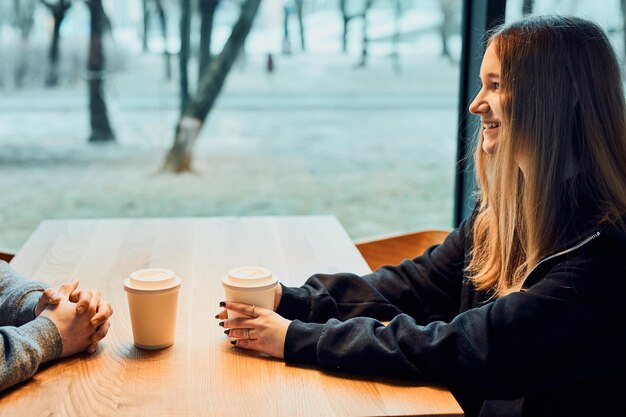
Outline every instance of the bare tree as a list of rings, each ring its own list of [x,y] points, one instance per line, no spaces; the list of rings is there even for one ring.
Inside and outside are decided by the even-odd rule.
[[[522,15],[525,17],[530,15],[533,13],[534,5],[534,0],[523,0],[522,7]]]
[[[347,0],[340,0],[339,4],[342,17],[343,28],[342,33],[342,52],[347,54],[347,45],[348,27],[350,20],[354,17],[348,14],[347,4]]]
[[[285,3],[283,6],[283,31],[282,52],[284,55],[288,55],[292,52],[290,35],[289,26],[289,19],[291,12],[291,8],[289,3]]]
[[[439,28],[442,42],[442,48],[441,55],[453,61],[453,59],[449,49],[448,40],[453,29],[454,25],[454,12],[455,6],[459,6],[458,0],[440,0],[440,6],[442,13],[443,17],[442,22]]]
[[[199,0],[200,16],[201,20],[200,35],[199,66],[199,71],[198,78],[200,79],[205,72],[211,60],[211,49],[213,26],[215,13],[219,3],[219,0]]]
[[[165,159],[163,170],[174,172],[182,172],[191,170],[192,148],[197,138],[198,134],[223,86],[226,78],[244,44],[258,10],[261,0],[246,0],[241,7],[241,12],[238,20],[235,24],[229,37],[220,54],[215,58],[211,62],[199,83],[198,91],[191,99],[185,109],[176,127],[174,142]]]
[[[368,21],[367,16],[370,9],[373,4],[373,0],[366,0],[361,16],[363,20],[362,31],[362,44],[361,59],[358,65],[360,67],[364,67],[367,62],[368,52],[368,48],[369,40],[367,32],[367,25]]]
[[[143,36],[142,41],[143,51],[147,52],[149,48],[148,44],[149,32],[151,17],[151,8],[150,4],[154,4],[158,16],[160,29],[162,37],[166,79],[170,81],[172,76],[171,65],[171,59],[168,48],[167,29],[167,20],[165,10],[162,3],[162,0],[142,0],[143,12]]]
[[[54,22],[48,56],[49,61],[48,72],[45,82],[46,85],[52,87],[58,85],[59,69],[59,57],[60,29],[61,25],[66,15],[72,4],[72,0],[58,0],[55,2],[48,0],[40,0],[47,7],[51,14]]]
[[[13,23],[19,30],[21,47],[19,48],[20,54],[15,69],[14,76],[15,86],[20,89],[23,85],[25,76],[28,72],[27,56],[29,39],[34,25],[35,0],[13,0]]]
[[[297,18],[299,30],[300,49],[304,51],[306,50],[305,35],[303,19],[303,0],[291,0],[293,1],[288,1],[284,4],[283,37],[283,49],[282,47],[283,54],[290,54],[292,50],[289,27],[289,19],[292,13],[295,12]]]
[[[367,15],[370,9],[373,4],[374,0],[364,0],[363,9],[359,12],[351,15],[348,6],[348,0],[340,0],[339,5],[343,21],[342,42],[342,53],[347,53],[347,43],[349,22],[355,18],[359,18],[363,19],[362,32],[362,43],[361,58],[358,66],[362,67],[366,65],[368,52],[368,46],[369,40],[367,34]]]
[[[91,20],[90,36],[87,69],[89,74],[87,78],[89,93],[89,101],[91,134],[89,138],[89,142],[105,142],[115,140],[115,136],[109,122],[106,102],[104,98],[104,91],[103,87],[104,79],[105,59],[103,47],[103,37],[105,32],[110,29],[110,23],[102,5],[102,0],[85,0],[89,9]]]
[[[394,9],[394,34],[392,40],[392,51],[391,55],[393,68],[395,73],[398,74],[401,72],[400,62],[399,45],[401,33],[401,26],[400,24],[402,16],[403,11],[402,2],[401,0],[395,0]]]
[[[180,109],[182,115],[187,107],[187,105],[189,98],[188,64],[190,52],[191,17],[191,0],[181,0],[180,34],[179,68],[180,94]]]
[[[150,11],[149,4],[150,0],[142,0],[143,21],[142,42],[142,48],[143,52],[147,52],[149,48],[148,43],[149,34],[150,20]]]
[[[305,34],[303,19],[303,0],[295,0],[296,15],[297,15],[299,30],[301,51],[306,51]]]

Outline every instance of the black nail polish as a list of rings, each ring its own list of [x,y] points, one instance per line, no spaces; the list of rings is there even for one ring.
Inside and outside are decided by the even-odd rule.
[[[224,321],[222,321],[218,323],[219,326],[224,327]]]
[[[236,341],[230,341],[231,344],[234,345],[236,344]]]
[[[219,314],[216,314],[215,317],[215,319],[219,319]]]
[[[230,332],[230,329],[226,329],[225,331],[224,329],[224,332],[227,336]]]
[[[222,302],[219,302],[219,306],[221,307],[225,307],[226,303],[224,301],[220,301]]]

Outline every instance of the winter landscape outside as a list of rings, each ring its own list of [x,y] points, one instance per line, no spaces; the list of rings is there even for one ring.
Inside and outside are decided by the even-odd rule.
[[[145,47],[143,41],[143,9],[141,0],[102,0],[112,30],[102,35],[105,71],[86,71],[91,18],[85,1],[72,1],[60,28],[59,56],[56,85],[50,86],[49,48],[53,23],[50,11],[41,0],[5,0],[0,6],[0,249],[18,250],[42,219],[53,218],[226,216],[335,214],[353,239],[425,228],[452,226],[459,78],[461,0],[373,0],[366,14],[367,54],[363,54],[363,18],[358,16],[371,0],[346,0],[351,20],[343,54],[341,0],[303,0],[302,16],[306,49],[301,51],[296,0],[262,0],[243,52],[239,53],[222,91],[194,143],[191,171],[177,174],[162,170],[180,115],[180,0],[161,0],[167,23],[167,39],[162,40],[154,0],[145,1],[152,12]],[[572,13],[597,19],[611,33],[621,54],[623,25],[619,0],[607,1],[605,9],[575,0],[536,0],[534,13]],[[90,144],[89,96],[87,87],[91,77],[102,75],[108,117],[116,141]],[[216,9],[211,52],[218,55],[239,15],[240,0],[220,0]],[[197,89],[199,34],[196,1],[191,1],[191,55],[188,68],[190,94]],[[26,37],[19,27],[18,2],[22,13],[32,3],[32,28]],[[521,17],[521,0],[507,3],[507,20]],[[289,38],[285,41],[285,9],[287,13]],[[170,79],[167,75],[165,51],[169,57]]]

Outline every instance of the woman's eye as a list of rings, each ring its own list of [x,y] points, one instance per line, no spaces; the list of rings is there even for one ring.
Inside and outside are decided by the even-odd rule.
[[[492,82],[492,88],[496,90],[500,88],[500,83],[498,82]]]

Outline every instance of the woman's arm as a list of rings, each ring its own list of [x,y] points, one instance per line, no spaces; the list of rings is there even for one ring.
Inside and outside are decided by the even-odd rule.
[[[462,286],[467,223],[465,221],[459,229],[452,232],[442,244],[432,247],[421,256],[404,262],[396,266],[386,266],[368,275],[362,277],[352,274],[344,273],[331,275],[317,274],[308,279],[304,286],[297,288],[283,287],[281,299],[276,312],[287,318],[308,322],[324,323],[331,318],[342,320],[360,316],[372,317],[381,320],[389,320],[401,313],[409,314],[418,322],[423,324],[436,320],[450,320],[458,313]]]
[[[516,292],[483,306],[461,313],[449,323],[438,321],[422,326],[406,315],[398,315],[386,326],[371,318],[355,318],[343,322],[332,319],[323,324],[294,321],[290,324],[285,338],[284,357],[287,362],[313,364],[326,369],[440,382],[454,390],[460,390],[475,398],[512,399],[568,384],[623,375],[626,371],[626,285],[623,281],[623,264],[618,268],[607,267],[609,260],[593,261],[587,255],[556,264],[546,276],[526,292]]]

